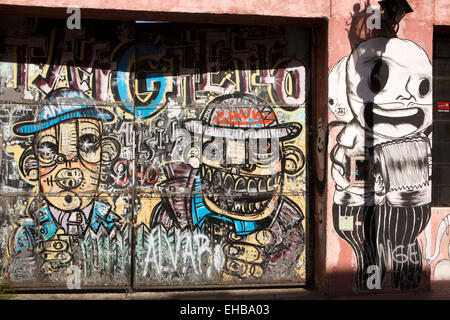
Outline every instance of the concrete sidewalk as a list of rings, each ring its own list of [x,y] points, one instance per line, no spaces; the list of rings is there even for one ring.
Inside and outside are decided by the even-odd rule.
[[[324,299],[318,293],[302,288],[296,288],[280,289],[276,288],[274,289],[245,289],[215,290],[175,291],[152,291],[125,293],[75,293],[71,292],[65,293],[24,293],[15,295],[11,300],[105,300],[293,300]]]
[[[387,293],[374,292],[370,292],[366,294],[362,294],[353,296],[346,296],[336,297],[332,300],[450,300],[450,281],[431,281],[430,290],[428,291],[421,291],[407,290],[395,292]]]
[[[450,281],[435,281],[431,283],[431,291],[400,291],[392,293],[385,293],[377,291],[350,296],[328,297],[320,295],[317,291],[300,288],[282,288],[260,289],[241,289],[219,290],[173,291],[153,291],[126,293],[127,292],[95,293],[76,293],[72,292],[62,293],[23,293],[15,294],[11,300],[450,300]]]

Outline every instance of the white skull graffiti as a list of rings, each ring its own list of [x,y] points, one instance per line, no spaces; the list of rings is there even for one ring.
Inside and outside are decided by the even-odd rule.
[[[420,132],[432,124],[432,102],[431,89],[432,67],[427,55],[423,49],[413,42],[404,39],[379,37],[362,42],[352,51],[348,59],[346,74],[348,101],[355,116],[362,126],[370,129],[375,133],[381,136],[394,138],[407,136],[411,134]]]
[[[338,121],[348,122],[353,119],[353,115],[347,101],[346,82],[346,66],[348,57],[344,57],[337,62],[333,67],[330,72],[328,79],[328,106]]]

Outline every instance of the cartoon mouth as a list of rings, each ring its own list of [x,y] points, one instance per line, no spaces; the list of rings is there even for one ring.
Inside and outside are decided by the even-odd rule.
[[[202,189],[207,198],[222,209],[231,212],[238,214],[256,214],[264,211],[275,196],[282,182],[282,173],[278,173],[269,176],[263,175],[244,175],[232,174],[222,169],[208,166],[203,163],[201,175],[204,186]]]
[[[364,118],[365,122],[369,128],[373,129],[375,125],[380,124],[388,124],[394,126],[405,124],[411,125],[417,128],[417,129],[421,127],[424,122],[425,114],[421,108],[414,107],[405,109],[400,109],[390,110],[381,108],[379,105],[373,103],[369,103],[364,105]]]
[[[62,170],[58,172],[55,178],[55,182],[60,188],[68,190],[76,188],[82,184],[83,180],[83,172],[79,169],[62,169]]]
[[[73,189],[81,185],[82,181],[81,179],[71,179],[66,178],[62,179],[56,179],[55,181],[58,186],[63,189]]]

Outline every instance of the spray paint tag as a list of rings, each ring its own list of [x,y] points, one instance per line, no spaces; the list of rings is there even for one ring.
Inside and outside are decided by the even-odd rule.
[[[354,217],[352,216],[340,216],[339,219],[339,230],[344,231],[353,231],[353,227],[354,225],[353,221]]]

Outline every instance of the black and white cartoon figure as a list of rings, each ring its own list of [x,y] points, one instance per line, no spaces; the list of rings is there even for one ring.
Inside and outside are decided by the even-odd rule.
[[[337,121],[349,123],[353,118],[352,112],[349,105],[347,100],[346,81],[346,75],[347,57],[344,57],[335,64],[331,70],[328,79],[328,106],[330,110],[331,110]]]
[[[28,209],[30,219],[19,228],[14,237],[14,249],[17,255],[24,252],[39,252],[43,260],[40,269],[43,273],[48,274],[69,263],[71,258],[67,241],[61,240],[59,236],[82,238],[88,227],[96,232],[102,225],[108,232],[115,226],[121,226],[121,218],[111,210],[111,206],[99,200],[97,196],[103,166],[112,162],[120,152],[120,145],[115,138],[104,136],[103,124],[114,119],[114,114],[104,108],[91,105],[84,94],[74,90],[63,89],[54,92],[40,109],[37,120],[15,123],[12,129],[17,136],[33,137],[32,143],[20,156],[19,167],[22,177],[28,182],[36,186],[37,196]]]
[[[336,143],[331,152],[332,176],[336,183],[333,208],[333,223],[337,234],[352,246],[358,264],[356,284],[359,289],[367,289],[368,270],[369,266],[377,266],[383,280],[389,267],[392,287],[404,289],[417,287],[421,279],[422,259],[417,237],[424,229],[430,219],[431,185],[431,144],[428,136],[432,122],[432,67],[426,52],[412,41],[396,38],[377,37],[362,42],[355,47],[347,58],[345,75],[347,99],[354,118],[337,134]]]
[[[184,122],[185,127],[199,143],[201,158],[192,158],[189,165],[172,165],[167,175],[173,178],[166,182],[166,190],[181,188],[191,191],[191,196],[175,201],[173,196],[168,203],[161,202],[152,215],[151,228],[160,223],[167,228],[198,228],[210,237],[211,241],[222,246],[225,257],[223,275],[225,279],[256,279],[277,274],[277,278],[284,277],[288,279],[304,249],[305,241],[302,223],[304,216],[297,204],[282,193],[284,181],[286,174],[294,175],[303,169],[305,160],[302,151],[294,146],[285,143],[299,135],[302,129],[301,125],[295,122],[279,123],[274,110],[263,100],[248,94],[235,93],[217,97],[208,104],[199,119],[189,119]]]

